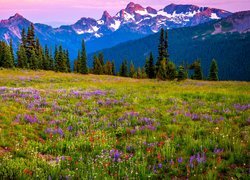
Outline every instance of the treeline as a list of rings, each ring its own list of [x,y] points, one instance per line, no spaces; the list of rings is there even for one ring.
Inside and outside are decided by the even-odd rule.
[[[99,53],[98,55],[94,55],[93,60],[93,69],[89,69],[91,73],[101,75],[99,74],[113,75],[117,75],[125,77],[138,78],[140,79],[145,78],[164,80],[174,80],[176,79],[180,81],[188,78],[191,72],[190,78],[196,80],[203,80],[207,79],[209,80],[218,81],[218,66],[216,60],[212,60],[210,68],[209,77],[205,78],[202,71],[201,62],[198,60],[194,61],[193,63],[189,65],[184,63],[178,67],[171,61],[169,57],[168,44],[168,32],[161,28],[159,43],[158,48],[158,57],[156,63],[154,60],[153,53],[151,52],[149,57],[146,60],[144,67],[135,68],[133,61],[132,60],[129,64],[127,60],[123,60],[121,65],[117,74],[115,70],[115,65],[113,61],[106,61],[106,65],[104,62],[104,57],[103,53]],[[78,59],[75,64],[81,60],[80,55],[78,55]]]
[[[21,36],[21,42],[18,47],[15,58],[13,50],[12,39],[8,44],[0,40],[0,67],[7,68],[14,68],[14,67],[27,69],[38,70],[50,70],[62,72],[70,72],[71,70],[70,63],[69,54],[68,50],[63,49],[61,45],[58,47],[56,46],[53,54],[51,49],[49,49],[47,45],[43,48],[40,43],[39,39],[35,37],[34,25],[32,23],[26,32],[23,28]]]
[[[207,79],[203,77],[201,64],[199,60],[196,61],[190,65],[184,64],[184,63],[177,68],[175,64],[169,59],[168,42],[168,32],[161,28],[158,50],[158,57],[155,64],[152,51],[146,61],[144,67],[135,68],[133,61],[128,64],[127,60],[124,60],[119,68],[117,73],[114,61],[110,61],[108,60],[105,62],[103,53],[99,53],[98,55],[94,55],[92,68],[88,68],[86,50],[84,39],[82,42],[81,50],[79,50],[77,58],[74,62],[73,72],[84,74],[92,73],[99,75],[117,75],[125,77],[138,78],[146,78],[164,80],[172,80],[176,79],[180,80],[184,80],[188,78],[188,73],[192,71],[191,79],[200,80]],[[71,72],[70,60],[69,55],[69,50],[63,49],[61,45],[55,48],[53,53],[51,48],[50,50],[47,45],[43,48],[40,43],[39,39],[35,37],[35,33],[33,24],[31,24],[26,33],[23,28],[21,42],[19,45],[15,58],[13,49],[12,40],[8,44],[0,40],[0,67],[7,68],[15,68],[13,67],[37,70],[52,70],[58,72]],[[208,79],[216,81],[218,80],[218,68],[216,60],[212,60]]]

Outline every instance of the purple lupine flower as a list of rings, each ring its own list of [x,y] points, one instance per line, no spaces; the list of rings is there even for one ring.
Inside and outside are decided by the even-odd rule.
[[[119,150],[115,151],[114,156],[114,161],[117,162],[118,162],[118,161],[120,157],[120,153],[117,151]]]
[[[70,125],[67,129],[69,130],[67,131],[72,131],[73,129],[72,125],[71,127]]]
[[[192,114],[191,119],[195,121],[199,120],[200,119],[198,114]]]
[[[237,111],[245,111],[249,109],[250,109],[250,104],[240,105],[242,104],[235,104],[234,107]]]
[[[25,115],[24,118],[24,120],[28,122],[28,123],[35,124],[33,123],[38,123],[38,120],[36,116],[29,115]]]
[[[179,165],[180,164],[183,162],[183,158],[181,157],[179,157],[177,161],[178,161]]]
[[[162,164],[160,162],[158,165],[158,168],[162,169],[160,168],[162,168]]]
[[[221,149],[215,148],[214,151],[215,154],[219,154],[223,152],[223,149]]]
[[[195,159],[195,155],[191,156],[190,155],[190,160],[189,161],[190,167],[194,168],[192,167],[194,167],[193,162]]]
[[[61,159],[63,162],[65,160],[65,156],[62,156]]]

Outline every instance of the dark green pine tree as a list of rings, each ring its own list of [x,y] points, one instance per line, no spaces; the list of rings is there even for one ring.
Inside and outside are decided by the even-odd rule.
[[[149,76],[149,58],[147,56],[146,60],[145,65],[144,65],[147,76],[148,78]]]
[[[80,59],[80,73],[83,74],[88,74],[87,59],[85,44],[84,40],[82,40],[82,47]]]
[[[105,65],[104,60],[104,55],[101,51],[98,55],[98,58],[102,66],[103,67],[104,67],[104,63]]]
[[[209,80],[212,81],[218,81],[219,80],[218,75],[218,67],[217,63],[215,59],[213,59],[211,64],[210,69]]]
[[[127,62],[125,59],[122,63],[121,67],[120,68],[120,74],[119,72],[120,76],[127,77],[128,77],[128,69]]]
[[[65,52],[66,60],[67,68],[67,72],[71,72],[70,61],[69,55],[69,51],[67,49]]]
[[[13,61],[14,66],[16,63],[15,64],[15,59],[13,47],[13,42],[11,38],[9,43],[11,55],[11,61]]]
[[[17,52],[17,67],[20,68],[27,68],[27,60],[26,51],[23,45],[24,44],[20,44]]]
[[[166,29],[165,34],[165,49],[164,54],[165,52],[164,58],[165,56],[167,63],[166,61],[167,65],[169,61],[169,57],[168,46],[169,48],[168,41],[168,32]]]
[[[1,41],[0,42],[0,67],[3,67],[3,61],[4,63],[3,59],[4,57],[4,53],[5,45],[6,45],[5,42]]]
[[[25,29],[22,29],[21,38],[21,42],[22,44],[26,51],[27,46],[26,48],[27,41],[27,37],[26,34]]]
[[[30,69],[37,70],[39,68],[39,64],[36,53],[34,49],[31,49],[30,51],[31,55],[29,59],[30,63],[29,65]]]
[[[67,72],[67,69],[66,56],[63,49],[61,45],[60,45],[58,50],[57,57],[57,67],[59,72]]]
[[[203,78],[202,70],[200,61],[198,60],[196,60],[190,67],[190,69],[194,70],[193,79],[196,80],[202,80]]]
[[[43,65],[43,69],[46,70],[50,70],[50,57],[49,50],[47,45],[45,45],[44,52]]]
[[[156,70],[158,73],[159,67],[160,65],[162,60],[165,58],[166,61],[166,44],[164,32],[164,31],[163,27],[160,32],[160,38],[158,48],[158,59],[156,63]]]
[[[54,60],[52,53],[52,50],[50,50],[49,55],[49,70],[55,70],[55,66],[54,68],[55,65]]]
[[[179,66],[178,73],[178,81],[181,81],[186,79],[187,78],[185,70],[183,66]]]
[[[134,65],[132,61],[131,60],[129,72],[129,77],[133,78],[134,77],[136,73]]]
[[[9,46],[6,44],[5,43],[3,54],[3,61],[2,59],[3,63],[3,67],[6,68],[13,68],[14,66],[14,60],[13,62],[11,51],[10,46]]]
[[[36,38],[35,49],[36,55],[37,57],[38,69],[42,69],[46,70],[46,66],[45,68],[46,65],[44,64],[45,58],[44,56],[42,46],[41,48],[40,42],[38,38]]]
[[[156,75],[157,79],[162,80],[166,80],[167,78],[167,73],[166,75],[167,69],[166,59],[164,58],[160,63],[159,68]]]
[[[148,63],[148,70],[145,70],[147,74],[148,78],[152,79],[155,78],[156,74],[155,76],[155,68],[153,54],[151,51]]]
[[[55,62],[54,66],[54,70],[57,72],[59,71],[59,65],[58,67],[59,63],[59,55],[58,48],[59,47],[55,46],[54,55],[54,64]]]
[[[35,50],[36,46],[35,35],[34,29],[34,25],[32,23],[28,29],[28,30],[26,38],[26,47],[27,57],[29,61],[28,63],[30,64],[31,63],[29,59],[31,58],[31,54],[34,53],[31,51]]]
[[[168,64],[166,60],[167,65],[166,63],[166,78],[169,80],[174,80],[177,74],[176,69],[176,67],[174,63],[170,61],[169,60]]]
[[[113,60],[112,63],[112,75],[116,75],[115,64]]]
[[[74,62],[74,72],[79,73],[80,73],[80,65],[81,55],[80,51],[78,51],[78,55],[76,60]]]
[[[103,67],[99,59],[96,55],[94,55],[93,68],[93,73],[96,74],[100,75],[103,74]]]

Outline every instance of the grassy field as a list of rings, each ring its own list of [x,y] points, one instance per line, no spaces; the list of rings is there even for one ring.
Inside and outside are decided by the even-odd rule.
[[[12,178],[17,179],[157,179],[168,179],[173,178],[184,179],[188,178],[193,179],[249,179],[250,149],[249,137],[250,123],[250,83],[244,82],[217,82],[195,81],[188,80],[183,82],[160,82],[156,80],[141,80],[109,76],[105,76],[66,74],[40,71],[36,72],[21,70],[0,70],[0,177],[4,179]]]

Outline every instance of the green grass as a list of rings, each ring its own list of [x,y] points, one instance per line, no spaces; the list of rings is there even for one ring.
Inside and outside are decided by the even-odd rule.
[[[40,71],[36,72],[23,70],[0,70],[0,177],[7,179],[11,178],[18,179],[58,179],[62,178],[77,179],[165,179],[178,178],[207,179],[230,178],[247,179],[249,170],[250,82],[211,82],[205,81],[163,82],[155,80],[142,80],[109,76],[104,76],[69,74]]]

